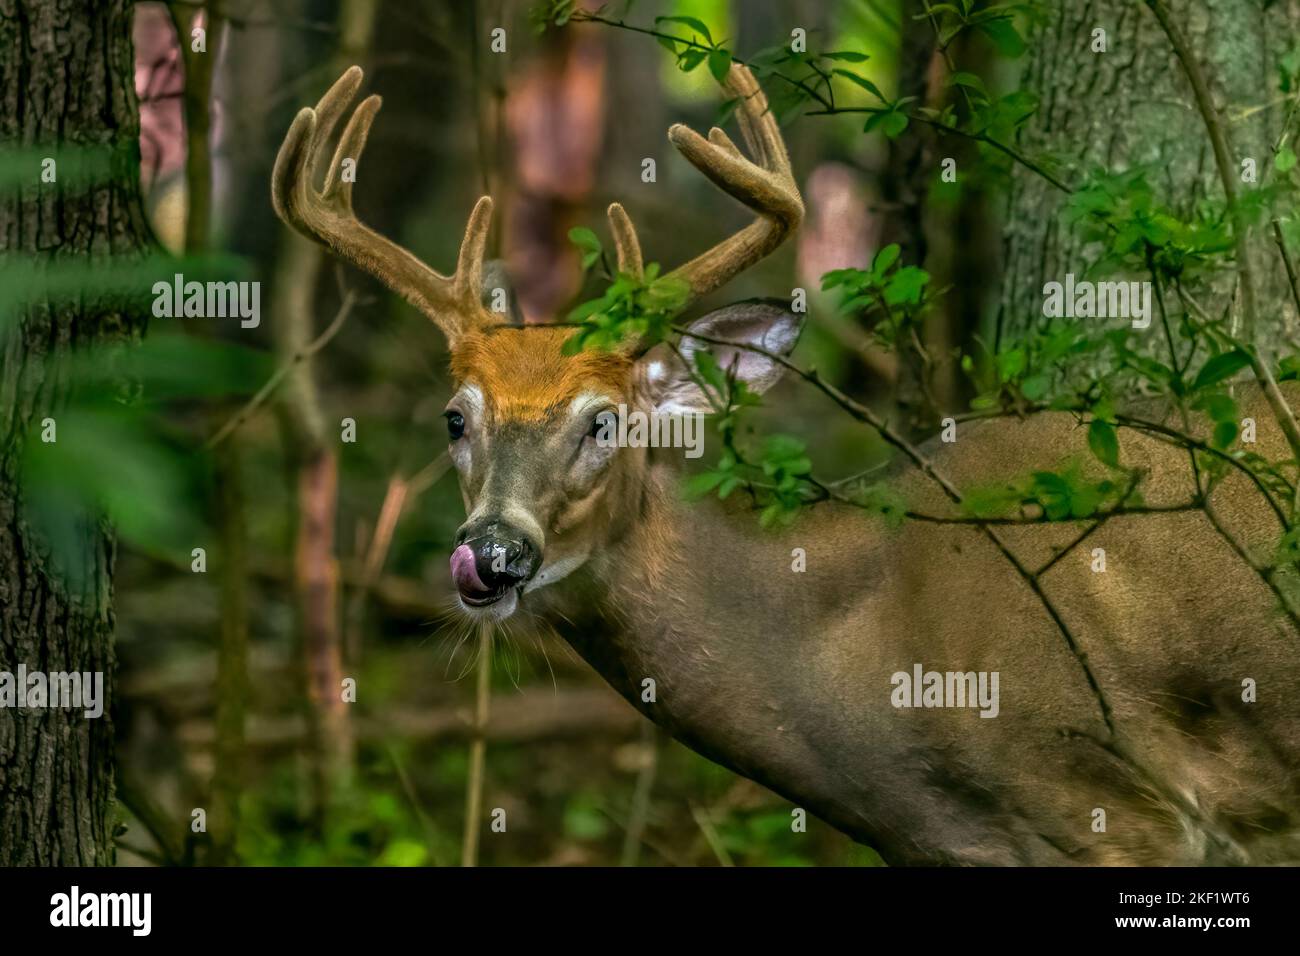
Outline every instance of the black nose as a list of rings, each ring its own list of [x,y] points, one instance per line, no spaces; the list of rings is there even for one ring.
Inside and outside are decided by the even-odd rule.
[[[489,590],[506,590],[528,580],[537,570],[539,563],[539,549],[527,536],[517,530],[499,522],[493,522],[480,528],[464,528],[458,536],[456,543],[468,545],[474,554],[476,574]]]

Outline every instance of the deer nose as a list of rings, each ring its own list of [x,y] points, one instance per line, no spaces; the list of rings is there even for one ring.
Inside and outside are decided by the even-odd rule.
[[[461,596],[467,603],[478,605],[494,603],[515,587],[532,577],[540,563],[538,550],[526,536],[515,530],[494,523],[479,531],[464,529],[458,537],[458,544],[451,557],[451,572]]]

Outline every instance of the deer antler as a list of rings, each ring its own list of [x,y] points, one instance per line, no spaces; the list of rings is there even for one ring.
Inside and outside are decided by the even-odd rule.
[[[314,187],[330,135],[358,92],[363,76],[361,68],[352,66],[333,84],[314,108],[303,108],[292,122],[278,154],[272,178],[272,202],[278,216],[298,232],[331,248],[337,255],[369,273],[432,319],[451,340],[472,326],[499,321],[481,303],[482,270],[486,241],[492,218],[492,200],[487,195],[478,200],[470,216],[460,249],[456,271],[452,276],[442,276],[406,250],[360,223],[352,209],[352,179],[342,177],[344,159],[358,164],[372,123],[382,103],[378,95],[369,96],[353,111],[330,161],[321,192]]]
[[[682,124],[675,124],[667,131],[670,142],[717,186],[759,214],[754,222],[669,274],[690,284],[692,300],[711,292],[773,251],[802,221],[804,208],[782,136],[761,88],[747,67],[733,63],[723,86],[728,95],[739,100],[737,115],[742,134],[754,161],[746,158],[722,129],[714,127],[706,139]],[[613,203],[607,211],[615,243],[619,270],[640,277],[643,272],[641,252],[635,229],[621,204]]]

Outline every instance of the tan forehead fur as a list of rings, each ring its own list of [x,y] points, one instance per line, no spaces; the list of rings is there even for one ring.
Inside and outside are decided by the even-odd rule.
[[[492,413],[498,420],[534,422],[545,420],[585,391],[597,391],[616,399],[625,399],[632,362],[625,355],[590,349],[571,356],[563,354],[564,342],[574,334],[574,329],[550,327],[498,327],[467,332],[457,341],[451,355],[451,371],[456,384],[471,382],[482,389]]]

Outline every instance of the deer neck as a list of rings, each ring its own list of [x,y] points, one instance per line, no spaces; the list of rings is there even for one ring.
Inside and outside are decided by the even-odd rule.
[[[834,637],[824,615],[844,616],[844,583],[827,562],[796,572],[794,548],[824,541],[838,527],[838,539],[851,537],[853,560],[868,562],[876,547],[874,528],[856,515],[826,510],[805,517],[794,531],[783,535],[763,530],[742,492],[723,504],[714,499],[687,503],[680,493],[680,469],[651,457],[636,490],[623,503],[633,517],[582,570],[556,586],[554,624],[569,643],[636,707],[720,762],[736,767],[772,727],[775,707],[794,707],[810,698],[790,685],[807,672],[799,655],[820,654]],[[714,739],[701,740],[701,728]],[[792,722],[811,715],[791,715]]]
[[[763,784],[862,838],[874,836],[865,813],[874,815],[878,798],[864,787],[877,758],[872,737],[845,712],[844,701],[862,698],[862,651],[881,653],[869,609],[876,589],[865,568],[887,558],[885,537],[854,511],[826,505],[805,516],[786,534],[764,530],[743,492],[727,500],[683,501],[679,470],[651,461],[635,500],[637,517],[579,572],[552,588],[554,628],[626,699],[668,733],[710,759]],[[795,571],[793,549],[810,548],[807,571]],[[857,767],[851,780],[839,767]]]

